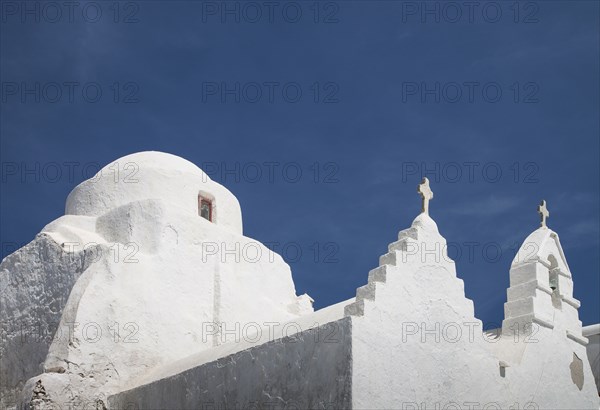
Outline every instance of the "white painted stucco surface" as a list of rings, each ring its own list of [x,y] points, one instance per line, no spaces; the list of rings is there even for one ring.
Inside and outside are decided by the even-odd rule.
[[[589,342],[587,349],[588,358],[592,371],[594,375],[599,394],[600,396],[600,324],[595,324],[583,328],[583,336],[588,338]]]
[[[98,175],[75,188],[67,199],[66,215],[47,225],[29,247],[31,252],[17,252],[2,261],[2,275],[23,280],[12,280],[1,296],[1,310],[5,332],[2,339],[2,404],[10,404],[22,389],[21,402],[29,402],[38,379],[43,382],[46,400],[76,405],[121,389],[133,379],[162,366],[225,342],[232,336],[222,336],[216,326],[225,323],[226,329],[250,322],[288,321],[313,310],[309,296],[296,296],[289,266],[277,255],[258,242],[242,235],[241,214],[237,199],[226,189],[212,181],[196,166],[180,158],[165,153],[145,152],[124,157],[103,168]],[[19,323],[26,323],[28,333],[40,323],[45,327],[58,324],[60,331],[42,342],[19,343],[22,331]],[[198,215],[198,193],[211,197],[216,208],[216,222],[212,223]],[[65,263],[71,261],[79,267],[79,277],[64,281],[61,276]],[[35,251],[36,243],[42,241],[52,247],[52,252]],[[54,293],[61,300],[51,300]],[[22,384],[33,377],[24,388]]]
[[[146,152],[124,157],[106,166],[98,175],[75,188],[67,199],[66,214],[47,225],[31,243],[4,259],[0,267],[2,335],[0,342],[0,408],[21,405],[42,408],[92,405],[100,407],[126,400],[164,408],[165,394],[175,394],[171,403],[181,403],[186,408],[197,408],[207,399],[222,402],[274,399],[282,409],[289,403],[305,403],[326,408],[385,409],[475,408],[562,409],[598,409],[598,394],[590,361],[597,363],[597,332],[583,329],[577,313],[580,302],[573,298],[574,280],[556,232],[544,227],[533,232],[524,242],[510,268],[510,281],[502,329],[484,332],[453,263],[445,251],[446,242],[433,219],[423,212],[392,242],[363,287],[357,289],[356,298],[313,312],[310,297],[296,295],[289,265],[263,245],[243,235],[240,206],[236,198],[190,162],[165,153]],[[212,223],[198,216],[198,194],[213,200],[216,219]],[[330,344],[314,336],[328,325],[338,324],[344,336]],[[43,329],[41,338],[33,338],[32,329]]]
[[[313,386],[304,390],[293,389],[294,396],[281,395],[278,409],[300,403],[321,403],[323,408],[396,409],[596,409],[599,403],[594,380],[587,358],[584,335],[566,332],[576,332],[580,325],[575,313],[561,304],[552,315],[550,326],[541,326],[535,322],[534,307],[548,300],[525,305],[533,311],[518,311],[524,315],[512,316],[507,308],[507,321],[518,326],[483,332],[481,321],[474,317],[472,301],[465,299],[463,281],[456,276],[454,263],[445,252],[445,239],[440,235],[436,224],[428,215],[420,214],[410,228],[399,233],[399,238],[380,259],[380,265],[369,273],[368,284],[358,289],[356,298],[337,306],[337,314],[327,314],[328,308],[302,317],[303,324],[337,319],[341,327],[340,307],[351,321],[346,331],[351,333],[350,344],[351,354],[344,363],[336,362],[340,373],[351,379],[350,392],[335,390],[338,402],[328,407],[330,396],[323,395]],[[123,407],[127,404],[164,406],[174,386],[183,387],[196,401],[186,401],[197,406],[212,402],[217,407],[243,397],[241,404],[259,403],[294,386],[286,384],[286,372],[271,378],[262,373],[254,380],[244,382],[240,395],[236,395],[237,387],[226,375],[252,373],[254,367],[237,354],[251,355],[265,369],[285,367],[290,358],[280,356],[280,347],[285,339],[282,334],[274,345],[260,339],[256,344],[242,343],[225,345],[184,360],[159,377],[152,376],[155,382],[112,397],[109,402]],[[511,287],[508,291],[508,304],[523,298],[552,298],[548,293],[536,294],[537,285],[521,287],[522,283],[539,280],[539,286],[547,286],[548,271],[544,277],[538,264],[550,255],[562,255],[565,278],[571,278],[558,237],[545,227],[545,231],[536,231],[523,246],[528,248],[534,243],[539,257],[515,258],[511,270]],[[294,359],[304,364],[321,351],[310,337],[302,337],[295,341],[308,347],[295,350],[306,353]],[[211,379],[222,379],[229,389],[214,391],[206,390]],[[568,299],[573,286],[566,283],[555,298]],[[301,376],[306,370],[300,364],[292,373]],[[150,398],[153,391],[165,392],[159,397]],[[535,264],[523,273],[522,264]],[[180,403],[174,395],[172,401]]]
[[[345,309],[353,317],[352,332],[353,371],[352,400],[354,408],[363,409],[403,408],[407,409],[436,408],[526,408],[553,409],[596,409],[599,404],[596,388],[588,361],[576,309],[554,310],[551,317],[553,328],[533,325],[534,333],[528,332],[525,318],[520,318],[522,334],[503,333],[494,337],[482,332],[482,324],[474,315],[472,302],[465,297],[463,281],[457,277],[454,263],[446,253],[446,241],[439,233],[436,223],[427,214],[420,214],[410,228],[400,232],[398,241],[390,244],[388,253],[380,257],[380,266],[370,272],[368,284],[357,290],[357,302]],[[550,240],[552,231],[534,233],[538,254],[546,256],[553,252],[564,257],[559,241]],[[573,380],[570,368],[575,353],[582,361],[583,386],[581,391]],[[529,303],[530,310],[521,312],[529,318],[529,330],[533,321],[533,307],[536,303]],[[567,283],[563,287],[565,299],[571,297],[572,286]],[[571,278],[565,259],[561,266]],[[534,292],[529,297],[534,300],[541,297]],[[516,284],[511,269],[511,288]],[[567,331],[573,331],[575,338],[568,337]]]

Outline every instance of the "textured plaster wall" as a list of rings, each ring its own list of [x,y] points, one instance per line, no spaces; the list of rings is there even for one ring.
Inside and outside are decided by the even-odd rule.
[[[50,223],[30,244],[6,258],[0,267],[2,336],[0,346],[2,364],[0,402],[4,405],[48,403],[79,408],[96,400],[105,401],[107,395],[124,389],[135,379],[170,363],[227,342],[224,332],[240,323],[286,321],[312,311],[309,296],[296,296],[290,269],[283,259],[258,242],[241,235],[241,214],[237,201],[229,191],[208,179],[202,171],[189,162],[171,155],[158,153],[141,153],[122,158],[102,169],[101,176],[81,184],[69,197],[67,209],[70,213]],[[214,196],[217,205],[218,223],[209,222],[197,214],[197,189]],[[115,178],[115,170],[122,172],[127,164],[135,164],[138,170],[134,182]],[[42,331],[44,340],[31,341]],[[25,342],[23,332],[31,335]]]
[[[358,409],[522,409],[597,409],[599,403],[593,376],[587,359],[586,348],[575,338],[569,337],[567,331],[581,325],[570,309],[566,314],[557,307],[549,316],[553,329],[529,322],[529,330],[522,326],[519,332],[490,334],[482,331],[482,323],[474,317],[472,302],[465,298],[462,279],[457,278],[454,263],[445,255],[432,249],[445,249],[445,239],[439,234],[435,222],[422,213],[407,230],[400,232],[398,241],[390,244],[388,253],[380,257],[380,266],[369,273],[369,283],[357,291],[357,301],[345,309],[353,318],[353,408]]]
[[[1,285],[0,312],[0,408],[15,404],[18,396],[26,381],[31,377],[43,372],[43,365],[61,318],[64,309],[74,284],[92,263],[94,248],[66,255],[62,247],[46,234],[39,234],[34,241],[5,258],[0,266]],[[66,337],[65,333],[58,337]]]
[[[241,409],[248,408],[281,409],[336,409],[351,408],[351,394],[352,378],[351,321],[349,317],[338,321],[266,343],[193,368],[175,375],[110,397],[107,404],[110,409],[155,409],[159,408],[196,409]]]
[[[588,359],[594,376],[599,395],[600,395],[600,324],[588,326],[583,329],[583,335],[587,337],[589,341],[587,348]]]
[[[591,366],[598,365],[597,328],[582,331],[573,294],[574,282],[557,234],[544,226],[529,235],[518,255],[534,244],[538,251],[512,262],[503,328],[484,333],[474,311],[435,222],[424,212],[393,242],[352,299],[313,313],[309,296],[296,296],[289,265],[261,244],[243,236],[240,206],[230,192],[209,180],[203,172],[189,162],[165,153],[140,153],[117,160],[103,169],[106,175],[83,183],[68,198],[66,215],[47,225],[33,242],[6,258],[0,266],[0,308],[2,331],[0,341],[0,405],[37,408],[222,409],[260,408],[269,409],[347,408],[364,409],[599,409],[598,394]],[[216,219],[214,224],[197,215],[197,192],[214,198]],[[256,338],[239,332],[250,324],[264,331]],[[136,170],[136,174],[127,173],[127,182],[114,179],[114,171]],[[551,289],[548,274],[558,273],[559,287]],[[265,332],[266,323],[280,324],[278,333]],[[592,340],[586,351],[587,334]]]

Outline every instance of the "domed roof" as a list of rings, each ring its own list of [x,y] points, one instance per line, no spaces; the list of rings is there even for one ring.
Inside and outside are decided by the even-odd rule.
[[[175,155],[158,151],[145,151],[127,155],[118,159],[112,163],[104,167],[103,170],[108,168],[112,165],[116,163],[126,164],[129,163],[135,164],[139,167],[161,169],[167,171],[195,174],[202,177],[210,179],[200,168],[193,163],[185,159]]]
[[[223,186],[211,180],[207,174],[190,161],[171,154],[153,151],[148,151],[127,155],[105,166],[93,177],[83,182],[73,189],[67,199],[65,213],[75,215],[100,216],[113,209],[133,202],[151,199],[162,201],[170,209],[198,216],[198,196],[211,201],[214,211],[213,222],[233,230],[238,233],[242,234],[242,223],[240,206],[234,195]]]

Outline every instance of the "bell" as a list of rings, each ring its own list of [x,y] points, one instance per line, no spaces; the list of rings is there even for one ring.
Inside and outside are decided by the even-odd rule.
[[[555,273],[551,273],[550,276],[549,281],[549,285],[550,287],[553,291],[557,289],[558,287],[558,275]]]

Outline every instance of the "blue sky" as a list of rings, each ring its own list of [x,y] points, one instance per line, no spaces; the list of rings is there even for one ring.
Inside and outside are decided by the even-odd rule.
[[[408,227],[421,208],[415,188],[423,175],[429,177],[435,195],[430,212],[449,243],[468,298],[474,299],[476,315],[492,328],[502,321],[510,263],[517,247],[539,223],[536,207],[545,198],[551,213],[548,225],[559,233],[575,280],[575,297],[583,301],[579,316],[585,325],[600,322],[599,289],[599,3],[594,1],[482,2],[474,10],[458,3],[385,1],[216,3],[196,1],[82,2],[71,8],[30,1],[25,11],[21,2],[2,1],[0,28],[2,101],[0,119],[2,175],[1,216],[2,257],[31,240],[44,225],[63,214],[65,198],[73,187],[102,166],[124,155],[142,150],[159,150],[179,155],[209,170],[211,177],[235,193],[242,206],[246,235],[287,250],[298,293],[309,292],[318,308],[352,297],[400,230]]]

